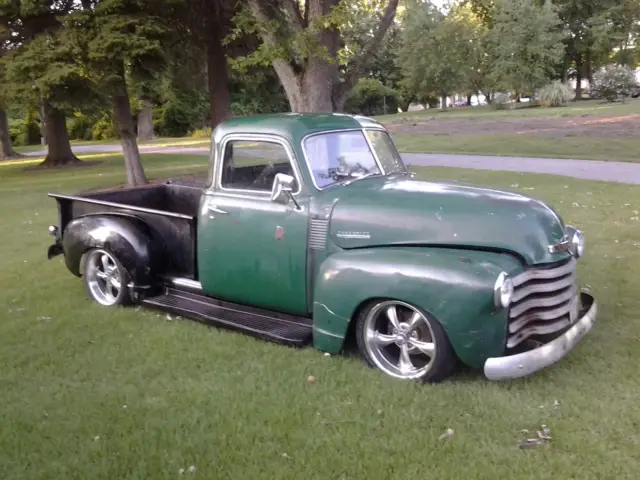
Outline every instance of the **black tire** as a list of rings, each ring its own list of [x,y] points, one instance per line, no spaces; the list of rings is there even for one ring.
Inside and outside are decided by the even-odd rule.
[[[396,378],[411,379],[427,383],[438,383],[448,378],[454,373],[458,359],[445,332],[440,323],[431,315],[419,308],[408,303],[390,299],[371,301],[361,309],[355,320],[355,335],[359,353],[366,364]],[[389,359],[393,356],[391,351],[388,358],[381,352],[382,348],[392,350],[393,343],[381,348],[372,338],[374,331],[370,330],[374,327],[376,336],[380,333],[374,324],[383,319],[377,318],[382,313],[382,309],[388,310],[388,306],[394,305],[405,310],[412,315],[417,312],[421,315],[420,324],[425,323],[433,342],[425,342],[419,336],[425,332],[423,328],[414,336],[412,332],[407,335],[401,331],[402,341],[414,352],[408,355],[418,355],[429,358],[422,350],[416,351],[415,343],[425,347],[431,343],[434,347],[434,353],[427,365],[405,375],[394,370]],[[405,312],[396,310],[396,317],[401,328],[407,325]],[[393,332],[381,335],[387,340],[397,335]],[[399,363],[403,347],[395,343],[398,353]],[[387,328],[393,328],[390,321]]]
[[[95,248],[88,251],[85,255],[83,270],[83,281],[89,297],[92,301],[104,306],[127,306],[133,303],[129,289],[130,277],[127,271],[115,255],[111,252],[105,249],[99,248]]]

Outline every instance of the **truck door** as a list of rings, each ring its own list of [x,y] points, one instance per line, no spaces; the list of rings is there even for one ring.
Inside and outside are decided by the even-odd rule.
[[[301,315],[308,313],[306,293],[306,266],[308,210],[308,199],[300,194],[302,188],[301,177],[289,145],[278,136],[261,136],[257,137],[233,135],[224,139],[214,172],[212,186],[202,197],[197,244],[199,277],[204,293],[213,297],[232,302]],[[292,193],[301,209],[292,202],[286,204],[271,202],[272,187],[276,173],[284,173],[296,178]]]

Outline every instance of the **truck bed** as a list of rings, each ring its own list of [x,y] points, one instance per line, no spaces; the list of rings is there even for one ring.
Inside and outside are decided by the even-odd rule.
[[[167,276],[188,278],[196,280],[196,254],[197,220],[199,204],[203,188],[194,184],[168,183],[121,189],[106,190],[75,195],[48,194],[57,199],[59,211],[59,226],[61,233],[72,219],[86,215],[111,214],[133,216],[141,219],[149,226],[153,237],[151,241],[159,245],[163,245],[166,253],[166,271],[161,273]]]

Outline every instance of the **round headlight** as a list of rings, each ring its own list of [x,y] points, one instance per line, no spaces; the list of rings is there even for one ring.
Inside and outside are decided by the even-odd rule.
[[[506,308],[510,305],[512,296],[514,291],[514,288],[512,280],[506,272],[502,272],[498,277],[495,284],[494,289],[494,303],[496,307],[501,308]]]
[[[581,231],[576,229],[573,233],[571,240],[571,250],[573,255],[577,258],[583,257],[584,252],[584,246],[585,242],[584,237]]]

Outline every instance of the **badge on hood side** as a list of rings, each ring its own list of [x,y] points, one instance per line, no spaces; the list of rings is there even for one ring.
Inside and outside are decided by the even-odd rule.
[[[370,239],[371,237],[370,233],[368,232],[356,232],[342,231],[338,231],[336,234],[337,237],[345,239]]]

